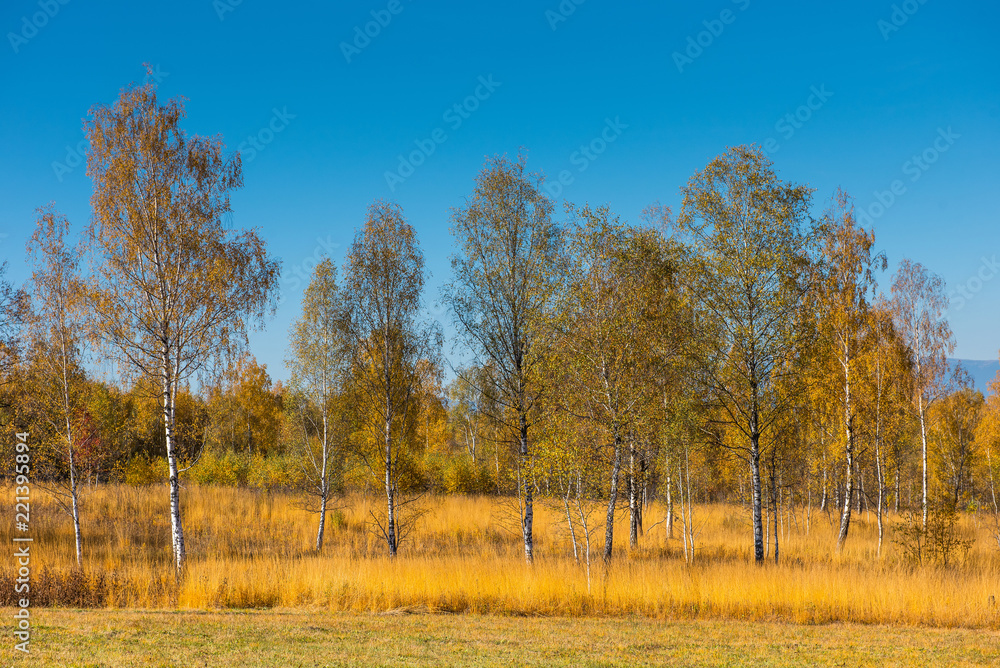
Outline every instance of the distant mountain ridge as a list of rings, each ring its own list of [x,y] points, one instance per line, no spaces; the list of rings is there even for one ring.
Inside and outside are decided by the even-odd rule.
[[[949,362],[953,369],[956,364],[961,364],[964,369],[970,374],[974,382],[974,386],[985,395],[989,395],[989,386],[997,377],[998,371],[1000,371],[1000,360],[970,360],[949,358]]]

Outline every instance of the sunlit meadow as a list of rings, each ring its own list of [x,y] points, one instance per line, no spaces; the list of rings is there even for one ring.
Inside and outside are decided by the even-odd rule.
[[[427,497],[418,502],[423,511],[394,561],[384,556],[384,544],[372,530],[370,512],[381,499],[357,495],[341,500],[327,524],[329,533],[322,554],[312,549],[317,519],[295,495],[193,485],[183,495],[189,560],[183,580],[176,585],[170,559],[170,534],[166,489],[159,487],[101,486],[84,490],[84,570],[75,570],[71,521],[50,501],[41,495],[32,504],[35,540],[32,590],[36,604],[78,607],[215,609],[222,608],[299,608],[353,611],[434,611],[518,615],[584,616],[637,615],[670,619],[770,620],[803,623],[844,622],[987,628],[1000,628],[996,597],[1000,590],[1000,555],[992,515],[964,514],[958,531],[975,542],[949,569],[908,564],[890,537],[899,518],[890,518],[887,540],[879,557],[874,516],[858,516],[843,553],[835,553],[835,525],[828,514],[804,509],[784,514],[779,523],[780,562],[754,565],[747,509],[731,505],[698,505],[694,512],[696,547],[693,565],[685,564],[678,526],[675,538],[667,538],[662,508],[653,503],[646,511],[646,530],[636,550],[628,548],[627,523],[621,522],[610,568],[600,560],[604,530],[593,532],[589,579],[582,531],[577,528],[578,560],[574,556],[562,509],[556,504],[538,506],[535,565],[524,564],[521,537],[508,528],[517,512],[497,497]],[[5,526],[0,540],[10,541],[11,526]],[[15,577],[9,569],[1,575],[6,582]]]

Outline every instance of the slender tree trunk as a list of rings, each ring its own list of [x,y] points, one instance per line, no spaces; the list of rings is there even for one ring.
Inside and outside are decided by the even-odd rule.
[[[76,470],[74,437],[72,425],[72,410],[70,398],[70,383],[68,375],[69,353],[66,337],[65,322],[61,320],[59,332],[60,352],[60,361],[63,407],[64,412],[70,481],[71,508],[74,527],[76,559],[78,567],[82,567],[82,537],[80,523],[77,474]]]
[[[790,500],[785,504],[785,509],[781,510],[782,502],[785,496],[782,478],[779,471],[777,478],[777,507],[781,521],[781,529],[780,533],[782,541],[786,539],[787,533],[791,531]]]
[[[844,502],[837,542],[838,551],[842,549],[848,535],[851,517],[851,506],[853,486],[854,454],[854,417],[852,413],[850,378],[848,365],[844,364],[845,379],[844,390],[845,447],[846,462],[845,473],[845,487]]]
[[[690,564],[691,560],[690,555],[690,548],[688,540],[687,518],[686,511],[686,501],[684,481],[683,460],[679,458],[678,463],[678,487],[680,495],[680,514],[682,522],[681,526],[683,550],[684,550],[685,563]]]
[[[689,564],[693,563],[695,546],[693,522],[693,497],[691,483],[690,456],[689,444],[685,442],[683,451],[684,455],[683,461],[679,463],[679,472],[678,481],[682,502],[681,506],[682,522],[682,528],[685,538],[684,543],[686,560]]]
[[[585,512],[582,501],[582,484],[581,477],[578,473],[576,484],[576,506],[579,514],[581,526],[584,532],[585,550],[585,561],[587,581],[587,589],[589,595],[591,592],[591,552],[590,531],[587,512]]]
[[[779,523],[780,517],[779,494],[779,486],[777,480],[777,471],[776,448],[773,447],[770,454],[770,460],[768,463],[768,478],[769,488],[768,511],[768,518],[773,539],[774,551],[773,555],[775,563],[778,564],[779,548]]]
[[[162,352],[162,368],[163,416],[169,475],[170,510],[172,544],[175,563],[175,574],[178,582],[182,573],[186,557],[179,497],[180,493],[178,459],[173,433],[175,409],[175,381],[172,375],[171,361],[168,348],[164,345]]]
[[[323,459],[321,468],[320,481],[320,515],[316,541],[316,552],[321,551],[323,546],[326,515],[329,494],[328,475],[328,463],[329,459],[328,446],[328,417],[326,413],[326,407],[324,402],[322,455]]]
[[[577,540],[569,502],[569,498],[572,490],[572,485],[571,483],[567,485],[566,493],[564,496],[564,504],[569,532],[572,542],[574,559],[578,565],[580,562]]]
[[[841,519],[837,542],[837,549],[841,550],[847,537],[851,518],[851,505],[853,497],[853,448],[849,446],[846,450],[845,485]]]
[[[636,476],[636,455],[634,441],[629,448],[629,499],[630,521],[630,548],[633,549],[637,548],[639,529],[641,508],[638,507],[639,501],[637,491],[638,486]]]
[[[644,535],[644,514],[650,502],[648,464],[644,458],[641,462],[640,474],[641,472],[641,490],[639,508],[639,515],[638,530],[640,536]]]
[[[498,433],[498,428],[495,422],[494,424],[494,437],[493,435],[494,445],[493,450],[494,452],[495,476],[497,491],[497,495],[500,496],[502,492],[501,479],[499,460]]]
[[[994,513],[998,514],[998,506],[994,481],[994,473],[991,458],[991,452],[992,448],[987,448],[987,459],[989,474],[990,488],[992,501],[994,508]]]
[[[751,467],[752,489],[752,514],[754,541],[754,551],[756,563],[762,563],[765,557],[764,552],[764,543],[762,519],[761,496],[760,455],[759,443],[760,435],[756,430],[756,425],[753,424],[751,434],[750,463]]]
[[[819,507],[820,512],[826,512],[828,509],[828,471],[825,451],[823,457],[823,467],[822,486],[820,508]],[[822,447],[822,440],[821,445]]]
[[[385,490],[387,502],[386,537],[389,551],[389,555],[392,559],[397,555],[396,514],[396,508],[395,487],[392,475],[393,471],[393,462],[391,438],[391,417],[387,413],[385,421]]]
[[[878,530],[878,537],[877,556],[880,556],[884,534],[883,515],[884,493],[884,479],[880,453],[879,436],[876,436],[875,442],[876,448],[876,473],[878,490],[877,493],[877,506],[876,510]]]
[[[524,500],[524,515],[522,519],[522,531],[524,543],[524,550],[526,562],[530,564],[533,562],[533,476],[525,474],[523,478]],[[522,412],[519,417],[520,423],[520,454],[522,461],[522,466],[526,467],[529,463],[528,454],[528,429],[526,415]]]
[[[616,435],[615,438],[612,473],[610,485],[610,497],[607,511],[604,552],[604,559],[605,563],[609,563],[612,557],[615,514],[618,492],[618,485],[621,467],[622,454],[621,449],[620,437]]]
[[[766,559],[770,554],[770,511],[771,507],[770,498],[770,492],[768,491],[769,495],[766,503],[762,502],[763,507],[762,511],[764,515],[763,518],[764,541],[765,551],[764,555]],[[762,494],[765,492],[762,489]]]
[[[643,520],[646,495],[646,486],[642,479],[640,481],[640,493],[638,494],[636,526],[637,536],[640,537],[644,536]]]
[[[921,392],[918,396],[918,411],[921,434],[922,460],[922,508],[923,528],[926,530],[928,514],[928,457],[926,427],[925,406],[923,394]]]
[[[776,465],[772,458],[771,475],[773,515],[774,551],[774,563],[777,564],[779,559],[779,519],[780,515],[779,498],[779,491],[776,482],[776,473],[775,471]]]
[[[82,567],[82,540],[78,494],[78,486],[75,475],[72,448],[70,454],[70,484],[73,522],[74,526],[76,557],[78,567]]]
[[[666,481],[666,494],[667,514],[665,522],[666,537],[671,540],[674,536],[673,524],[674,518],[674,505],[672,493],[672,475],[671,464],[669,454],[665,455]]]
[[[324,537],[325,522],[327,511],[328,495],[327,490],[325,485],[322,485],[320,496],[320,515],[317,533],[315,548],[317,552],[322,550]]]
[[[76,559],[78,567],[82,567],[82,536],[80,522],[80,516],[78,494],[78,484],[75,469],[74,455],[72,442],[69,451],[70,487],[72,510],[72,516],[74,528]]]
[[[808,480],[807,482],[807,500],[805,517],[806,529],[806,535],[808,536],[810,532],[811,526],[811,515],[812,511],[811,498],[811,491],[812,485]],[[810,475],[811,478],[811,472]]]
[[[875,447],[876,478],[877,490],[877,505],[876,509],[878,532],[877,556],[880,556],[884,534],[883,515],[883,508],[885,493],[885,487],[884,470],[881,459],[882,441],[882,409],[883,382],[881,358],[879,356],[876,371],[876,399],[874,443]]]

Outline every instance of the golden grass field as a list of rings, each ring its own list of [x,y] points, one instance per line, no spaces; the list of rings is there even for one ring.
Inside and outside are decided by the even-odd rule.
[[[668,539],[664,530],[662,509],[654,505],[646,510],[647,531],[634,552],[627,546],[627,516],[616,526],[615,560],[609,570],[599,564],[604,525],[594,532],[590,589],[585,568],[574,560],[561,508],[540,503],[536,507],[536,562],[531,568],[524,563],[519,535],[505,529],[512,514],[505,501],[490,497],[436,497],[423,500],[426,512],[403,543],[398,559],[389,560],[379,539],[370,530],[369,511],[381,498],[348,497],[327,523],[326,545],[321,555],[312,550],[317,516],[301,508],[299,497],[234,488],[188,486],[182,494],[189,563],[184,581],[175,589],[171,565],[166,487],[103,486],[83,489],[84,572],[75,571],[71,521],[45,496],[35,491],[31,514],[33,596],[72,607],[200,610],[266,608],[362,612],[409,611],[454,612],[494,615],[629,616],[675,620],[777,621],[805,624],[844,623],[957,627],[994,630],[1000,628],[1000,559],[992,514],[962,514],[960,531],[976,540],[966,556],[950,568],[912,567],[902,562],[898,547],[887,536],[881,556],[877,558],[874,516],[856,516],[845,550],[836,554],[833,519],[814,510],[807,534],[804,509],[783,518],[780,564],[757,566],[752,563],[749,521],[745,508],[728,505],[696,506],[697,551],[693,566],[685,564],[680,538]],[[0,563],[0,586],[9,592],[14,566]],[[10,545],[13,517],[3,525],[0,539]]]

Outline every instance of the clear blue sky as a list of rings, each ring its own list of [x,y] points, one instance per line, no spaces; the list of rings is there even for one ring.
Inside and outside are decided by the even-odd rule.
[[[955,299],[950,316],[961,358],[995,359],[1000,345],[1000,268],[988,264],[1000,255],[998,192],[1000,141],[1000,10],[994,2],[897,1],[797,2],[613,3],[599,0],[489,3],[371,2],[287,3],[253,1],[87,2],[80,0],[6,0],[0,8],[0,169],[0,255],[10,260],[13,281],[25,280],[24,244],[37,206],[53,200],[79,229],[88,221],[91,184],[74,154],[90,106],[114,101],[123,85],[143,79],[143,61],[159,68],[161,96],[186,96],[189,133],[221,134],[233,150],[254,135],[260,148],[244,143],[245,188],[234,197],[234,225],[258,227],[284,265],[283,304],[265,332],[253,335],[252,350],[281,379],[287,328],[297,314],[302,285],[293,278],[328,246],[339,261],[373,198],[395,199],[416,227],[430,268],[429,303],[449,276],[449,209],[462,204],[486,155],[528,149],[529,167],[566,182],[559,199],[607,204],[630,221],[656,199],[677,209],[679,187],[728,145],[756,142],[769,146],[780,177],[815,187],[815,214],[840,185],[873,215],[878,244],[894,266],[906,255],[945,277],[951,291],[963,285],[968,298]],[[419,167],[391,187],[385,174],[399,169],[399,156],[422,150]]]

